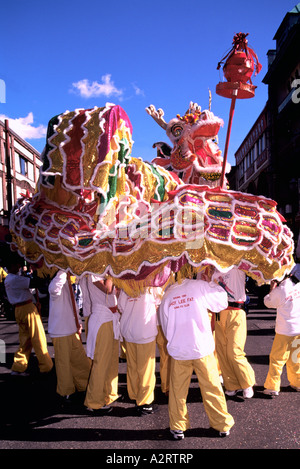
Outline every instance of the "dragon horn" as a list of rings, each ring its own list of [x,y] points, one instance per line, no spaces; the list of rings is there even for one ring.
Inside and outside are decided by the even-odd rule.
[[[146,108],[146,112],[165,130],[166,130],[167,126],[167,124],[165,120],[163,119],[164,113],[165,112],[161,109],[156,110],[156,108],[152,105],[150,105],[150,106]]]
[[[185,114],[189,114],[195,112],[201,112],[201,106],[198,105],[198,104],[191,101],[189,107],[189,108],[186,112]]]

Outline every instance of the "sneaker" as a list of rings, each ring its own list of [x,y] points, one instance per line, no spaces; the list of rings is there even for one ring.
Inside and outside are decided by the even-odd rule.
[[[30,376],[29,373],[24,371],[24,372],[11,371],[11,376],[17,376],[26,377]]]
[[[71,395],[66,395],[64,396],[58,395],[58,405],[62,408],[70,408],[73,403],[73,401]]]
[[[158,405],[156,404],[145,404],[140,406],[136,406],[137,408],[137,412],[139,416],[145,415],[152,414],[158,411]]]
[[[290,387],[298,392],[300,391],[300,387],[298,387],[290,385]]]
[[[230,435],[230,431],[228,430],[229,431],[221,432],[220,430],[219,435],[221,437],[226,437]]]
[[[108,405],[106,405],[98,409],[94,409],[92,408],[86,407],[86,411],[90,414],[96,415],[99,416],[104,415],[109,413],[113,410],[112,406]]]
[[[172,436],[172,438],[176,440],[180,440],[184,439],[184,432],[181,430],[170,430],[170,432]]]
[[[274,390],[268,389],[264,389],[264,394],[272,396],[278,396],[279,394],[279,392]]]
[[[225,393],[226,395],[231,396],[231,397],[236,395],[237,393],[242,391],[242,389],[236,389],[238,390],[230,391],[226,390]]]
[[[254,394],[253,388],[251,387],[247,387],[249,388],[243,389],[243,397],[247,399],[252,398]]]

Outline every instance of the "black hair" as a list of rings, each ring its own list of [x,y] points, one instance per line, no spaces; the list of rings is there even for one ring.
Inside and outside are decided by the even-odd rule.
[[[14,265],[20,264],[18,265],[23,266],[24,264],[24,260],[18,253],[14,252],[10,252],[2,258],[2,262],[1,262],[4,267],[10,268]]]

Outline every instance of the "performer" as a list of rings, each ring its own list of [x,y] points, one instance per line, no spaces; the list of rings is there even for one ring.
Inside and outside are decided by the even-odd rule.
[[[213,273],[214,273],[215,269],[212,265],[208,265],[202,270],[198,272],[196,278],[202,280],[209,282],[211,282]],[[214,313],[209,312],[209,317],[211,324],[212,331],[214,340],[215,342],[215,322],[216,318]],[[220,380],[222,384],[223,382],[222,374],[221,369],[219,363],[217,354],[216,349],[214,351],[214,355],[217,363],[219,374]]]
[[[191,377],[194,369],[198,379],[205,410],[208,416],[211,427],[219,432],[219,436],[227,436],[234,423],[233,417],[228,413],[226,401],[219,377],[218,369],[214,353],[214,343],[208,311],[216,312],[227,306],[227,296],[223,289],[214,283],[210,283],[200,280],[185,279],[181,284],[176,283],[168,289],[162,300],[160,311],[162,327],[168,343],[167,348],[171,358],[169,405],[170,431],[174,439],[183,439],[185,430],[189,428],[190,424],[186,401]]]
[[[17,254],[10,253],[6,262],[8,273],[4,281],[4,284],[8,300],[15,308],[15,318],[19,328],[19,347],[14,356],[14,362],[12,366],[12,374],[19,375],[26,374],[28,363],[32,348],[34,349],[38,362],[40,372],[44,373],[50,371],[53,367],[53,362],[48,352],[46,336],[40,315],[34,303],[34,298],[29,288],[34,288],[37,286],[34,280],[24,276],[18,275],[23,262]]]
[[[101,414],[112,410],[111,403],[118,399],[118,368],[120,327],[119,325],[120,315],[117,309],[117,300],[114,287],[110,279],[94,275],[88,275],[88,289],[90,294],[91,304],[91,315],[88,322],[87,349],[87,354],[92,360],[92,366],[90,375],[84,404],[88,412],[96,414]]]
[[[253,387],[255,383],[255,374],[253,369],[247,359],[244,351],[247,335],[246,313],[243,308],[244,303],[246,299],[245,284],[245,273],[235,267],[233,267],[229,272],[224,274],[218,271],[214,273],[212,279],[220,284],[226,291],[228,295],[228,307],[220,311],[219,317],[215,322],[215,331],[216,349],[223,380],[226,395],[233,396],[242,390],[244,398],[252,398],[254,394]]]
[[[286,365],[287,377],[291,387],[297,391],[300,391],[300,353],[299,349],[300,339],[300,283],[297,277],[292,275],[279,282],[273,281],[271,285],[270,293],[264,297],[264,303],[267,308],[276,308],[277,312],[275,328],[275,335],[269,359],[269,370],[264,385],[265,388],[264,393],[272,396],[279,394],[280,390],[281,377],[284,365]]]
[[[159,409],[154,403],[154,392],[156,380],[155,373],[157,325],[157,310],[161,296],[156,288],[152,288],[138,297],[130,297],[122,289],[118,301],[118,306],[122,315],[120,323],[121,329],[121,334],[125,341],[127,365],[127,386],[129,398],[136,402],[136,409],[139,416],[150,414]]]
[[[72,299],[73,290],[68,281],[67,273],[62,271],[58,271],[49,284],[49,310],[48,331],[54,345],[55,357],[55,363],[57,379],[57,392],[61,399],[63,404],[71,401],[71,396],[77,391],[82,392],[86,390],[90,369],[90,362],[86,355],[83,345],[80,338],[80,331],[78,308],[74,297],[74,303]]]

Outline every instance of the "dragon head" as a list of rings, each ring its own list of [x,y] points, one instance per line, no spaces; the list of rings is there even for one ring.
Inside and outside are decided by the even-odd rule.
[[[196,103],[191,102],[187,111],[183,116],[178,115],[167,123],[163,118],[164,114],[163,109],[157,109],[152,105],[145,109],[148,113],[166,132],[174,147],[169,149],[168,155],[162,151],[162,144],[154,144],[158,149],[158,157],[151,162],[167,167],[170,171],[176,172],[184,183],[217,186],[221,175],[223,159],[219,148],[216,142],[218,131],[223,124],[223,120],[217,117],[209,110],[201,111],[201,107]],[[231,169],[228,164],[226,173]]]

